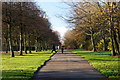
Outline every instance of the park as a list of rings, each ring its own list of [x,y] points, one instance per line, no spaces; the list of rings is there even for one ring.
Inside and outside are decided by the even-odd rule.
[[[114,2],[109,2],[102,0],[97,1],[92,0],[90,1],[76,2],[72,1],[68,2],[38,2],[40,1],[34,2],[2,2],[2,26],[1,31],[2,35],[2,40],[0,43],[2,43],[1,57],[2,62],[1,67],[1,73],[0,78],[3,80],[119,80],[120,76],[119,72],[120,68],[120,23],[120,1],[115,0]],[[68,27],[69,29],[65,28]]]

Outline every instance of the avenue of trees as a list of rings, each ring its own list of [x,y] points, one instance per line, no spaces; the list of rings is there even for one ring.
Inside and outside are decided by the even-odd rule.
[[[27,55],[27,51],[28,49],[30,54],[33,46],[34,47],[36,51],[46,50],[50,48],[52,44],[59,44],[59,36],[57,32],[51,30],[51,24],[46,17],[46,15],[44,11],[38,7],[36,5],[34,2],[3,2],[2,5],[2,34],[3,36],[2,40],[3,50],[5,50],[7,54],[9,50],[11,54],[11,57],[15,57],[14,52],[15,51],[17,47],[18,48],[20,52],[20,55],[23,55],[23,50]]]
[[[114,57],[115,56],[120,54],[120,2],[104,2],[100,1],[102,2],[76,2],[68,4],[68,5],[72,7],[72,9],[71,14],[73,15],[68,17],[70,18],[66,19],[70,24],[74,26],[73,29],[66,32],[64,42],[66,47],[69,48],[83,48],[88,50],[99,51],[111,51],[111,53]]]

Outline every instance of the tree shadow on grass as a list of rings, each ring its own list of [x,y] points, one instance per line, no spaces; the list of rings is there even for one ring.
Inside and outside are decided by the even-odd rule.
[[[48,54],[52,54],[50,53],[27,53],[29,54],[17,55],[15,56],[38,56]]]
[[[30,79],[33,75],[34,73],[33,72],[35,71],[31,70],[3,70],[2,73],[2,80],[26,80]]]
[[[109,52],[98,52],[94,55],[111,55],[111,53]]]
[[[50,53],[30,53],[33,54],[52,54]]]
[[[101,61],[120,61],[120,60],[112,60],[108,59],[110,60],[100,59],[91,59],[89,60]]]
[[[81,54],[85,55],[90,54],[95,54],[95,52],[79,52],[76,54]]]
[[[85,55],[89,54],[100,55],[109,55],[110,56],[111,55],[110,52],[78,52],[77,54]]]
[[[106,54],[108,53],[104,54],[94,54],[97,55],[109,55],[110,56],[112,54]]]

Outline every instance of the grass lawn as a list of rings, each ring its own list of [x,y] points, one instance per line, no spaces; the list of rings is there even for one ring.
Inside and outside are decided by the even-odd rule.
[[[37,68],[44,64],[45,61],[49,59],[52,54],[51,55],[50,51],[48,51],[34,52],[34,51],[30,54],[24,54],[23,56],[19,56],[19,53],[15,53],[16,56],[14,57],[10,57],[10,55],[8,52],[7,54],[5,53],[2,54],[2,66],[3,64],[2,69],[2,74],[3,80],[17,80],[15,79],[19,80],[17,79],[22,80],[27,80],[31,78],[36,70],[37,70]]]
[[[120,78],[119,72],[120,66],[118,63],[120,63],[120,58],[116,57],[114,57],[110,56],[110,52],[98,52],[86,51],[82,49],[76,49],[72,50],[69,51],[71,51],[78,54],[79,55],[80,55],[90,62],[94,68],[95,68],[102,73],[111,80],[118,80],[118,78]]]

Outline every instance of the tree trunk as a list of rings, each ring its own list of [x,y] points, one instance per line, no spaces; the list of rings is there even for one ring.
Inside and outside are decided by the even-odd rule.
[[[11,28],[11,24],[8,24],[8,30],[9,42],[10,52],[11,50],[10,54],[11,52],[11,57],[15,57],[13,48],[12,41],[12,33]]]
[[[30,38],[30,34],[29,36],[28,42],[29,46],[29,53],[31,53],[31,45]]]
[[[103,44],[103,51],[106,51],[107,50],[106,45],[106,40],[104,36],[103,41],[104,41]]]
[[[116,32],[117,31],[113,30],[113,38],[115,43],[116,53],[119,54],[120,53],[119,49],[119,45],[117,41],[117,37]]]
[[[40,40],[39,47],[39,51],[43,50],[41,48],[41,42]]]
[[[47,52],[47,42],[45,40],[45,49]]]
[[[93,48],[94,53],[96,50],[94,38],[94,35],[93,37],[94,32],[91,30],[91,40]]]
[[[23,28],[22,21],[23,21],[22,18],[23,17],[22,14],[23,14],[22,11],[22,7],[23,3],[20,3],[20,12],[21,10],[20,17],[21,15],[20,22],[21,22],[20,25],[20,55],[23,55],[22,49],[23,51],[22,47],[23,41],[22,37],[23,39],[22,34],[23,36],[22,31],[22,26]]]
[[[35,44],[35,50],[37,53],[38,49],[38,41],[36,37]]]
[[[110,31],[111,33],[111,38],[112,48],[111,52],[113,56],[116,56],[114,44],[113,38],[113,34],[112,27]]]
[[[102,36],[103,40],[103,51],[106,51],[107,50],[106,41],[105,35],[103,30],[102,29],[102,34],[103,38]]]
[[[26,42],[26,32],[24,35],[24,50],[27,55],[27,53]]]
[[[119,49],[119,53],[120,51],[120,28],[118,32],[117,35],[118,33],[118,37]],[[119,54],[120,56],[120,53]]]
[[[7,37],[6,40],[6,46],[5,44],[6,48],[6,53],[8,53],[9,46],[9,42]]]
[[[117,37],[119,48],[119,53],[118,53],[120,56],[120,24],[118,20],[118,26],[117,33]]]
[[[20,27],[20,55],[23,55],[22,50],[23,50],[22,47],[22,41],[23,43],[22,36],[22,27]]]
[[[114,37],[113,32],[114,34],[113,29],[114,29],[113,24],[113,20],[112,13],[110,13],[110,24],[109,22],[110,26],[110,30],[111,38],[112,48],[111,52],[113,56],[116,56],[115,48],[114,43]],[[113,8],[112,11],[113,13]]]
[[[9,37],[8,32],[8,28],[6,31],[6,38],[5,36],[6,43],[5,45],[6,51],[7,54],[9,50],[9,44],[8,35]]]

